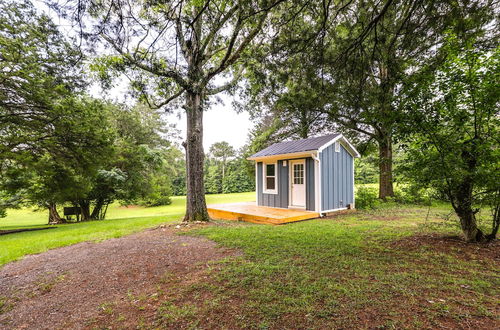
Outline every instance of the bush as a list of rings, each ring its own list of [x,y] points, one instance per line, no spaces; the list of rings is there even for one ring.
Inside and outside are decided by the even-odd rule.
[[[409,185],[403,185],[395,189],[394,193],[395,193],[394,199],[397,203],[404,204],[417,204],[428,205],[430,201],[432,196],[432,192],[428,189],[420,187],[416,185],[411,184]]]
[[[355,205],[357,209],[375,209],[379,207],[381,202],[378,198],[378,193],[376,188],[372,188],[363,186],[360,186],[356,191]]]
[[[171,201],[170,197],[172,194],[172,187],[170,181],[167,177],[164,176],[154,177],[151,183],[151,190],[142,200],[139,204],[145,206],[152,207],[150,206],[155,206],[170,205],[172,201]]]

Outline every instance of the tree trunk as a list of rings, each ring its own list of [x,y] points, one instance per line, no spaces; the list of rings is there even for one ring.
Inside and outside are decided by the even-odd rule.
[[[98,199],[90,216],[90,219],[95,220],[100,220],[104,219],[101,217],[101,211],[104,205],[104,201],[102,199]]]
[[[461,228],[464,234],[465,238],[467,242],[480,242],[486,239],[483,233],[477,226],[476,218],[475,217],[475,213],[472,209],[468,208],[469,209],[465,209],[457,210],[456,212],[460,219]]]
[[[467,174],[462,177],[461,181],[457,187],[454,196],[450,196],[454,202],[453,205],[456,213],[460,220],[461,228],[467,242],[480,242],[485,240],[485,237],[483,233],[477,226],[475,215],[477,211],[474,211],[472,202],[473,198],[473,179]],[[472,161],[469,165],[471,170],[475,168],[475,161]]]
[[[81,221],[87,221],[91,219],[90,208],[90,204],[89,202],[85,200],[80,200],[79,203],[81,210]]]
[[[50,203],[48,206],[49,214],[49,218],[48,223],[51,224],[57,224],[66,223],[66,220],[63,218],[61,218],[57,210],[56,204],[54,203]]]
[[[202,96],[200,93],[188,92],[186,96],[187,134],[187,138],[184,144],[186,151],[187,182],[186,213],[183,221],[210,221],[205,200],[204,175],[204,162],[203,139],[203,121]]]
[[[393,160],[392,149],[392,142],[390,136],[386,136],[383,138],[378,140],[379,150],[379,199],[385,199],[388,197],[393,197],[394,195],[393,185],[392,164]]]

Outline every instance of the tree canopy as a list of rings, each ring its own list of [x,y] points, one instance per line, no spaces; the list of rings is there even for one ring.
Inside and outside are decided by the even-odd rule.
[[[498,112],[500,73],[500,48],[482,49],[470,39],[462,42],[456,35],[450,34],[445,47],[447,53],[446,60],[436,71],[423,70],[408,93],[405,104],[408,114],[411,135],[409,140],[406,166],[407,174],[415,184],[440,189],[445,193],[459,218],[461,227],[468,241],[478,241],[495,238],[500,224],[500,152],[498,148],[500,141],[500,118]],[[476,215],[484,205],[490,207],[492,212],[492,228],[490,234],[485,235],[478,225]]]

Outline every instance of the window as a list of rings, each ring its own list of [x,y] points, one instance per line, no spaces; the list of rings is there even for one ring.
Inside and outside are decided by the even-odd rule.
[[[264,193],[278,194],[277,193],[277,177],[276,173],[277,171],[277,167],[276,163],[267,163],[269,164],[264,164]]]
[[[304,164],[302,163],[298,163],[300,164],[294,164],[293,167],[293,183],[296,184],[304,184]]]
[[[340,152],[340,143],[339,142],[335,142],[335,152]]]

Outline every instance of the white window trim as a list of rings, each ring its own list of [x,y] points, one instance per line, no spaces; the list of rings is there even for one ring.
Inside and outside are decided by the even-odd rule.
[[[268,194],[278,194],[278,163],[276,162],[263,162],[263,193]],[[267,179],[266,181],[267,175],[267,165],[274,165],[275,167],[275,177],[274,175],[275,181],[275,189],[271,190],[267,188]]]
[[[336,141],[334,145],[335,148],[335,152],[340,152],[340,142],[338,141]]]

